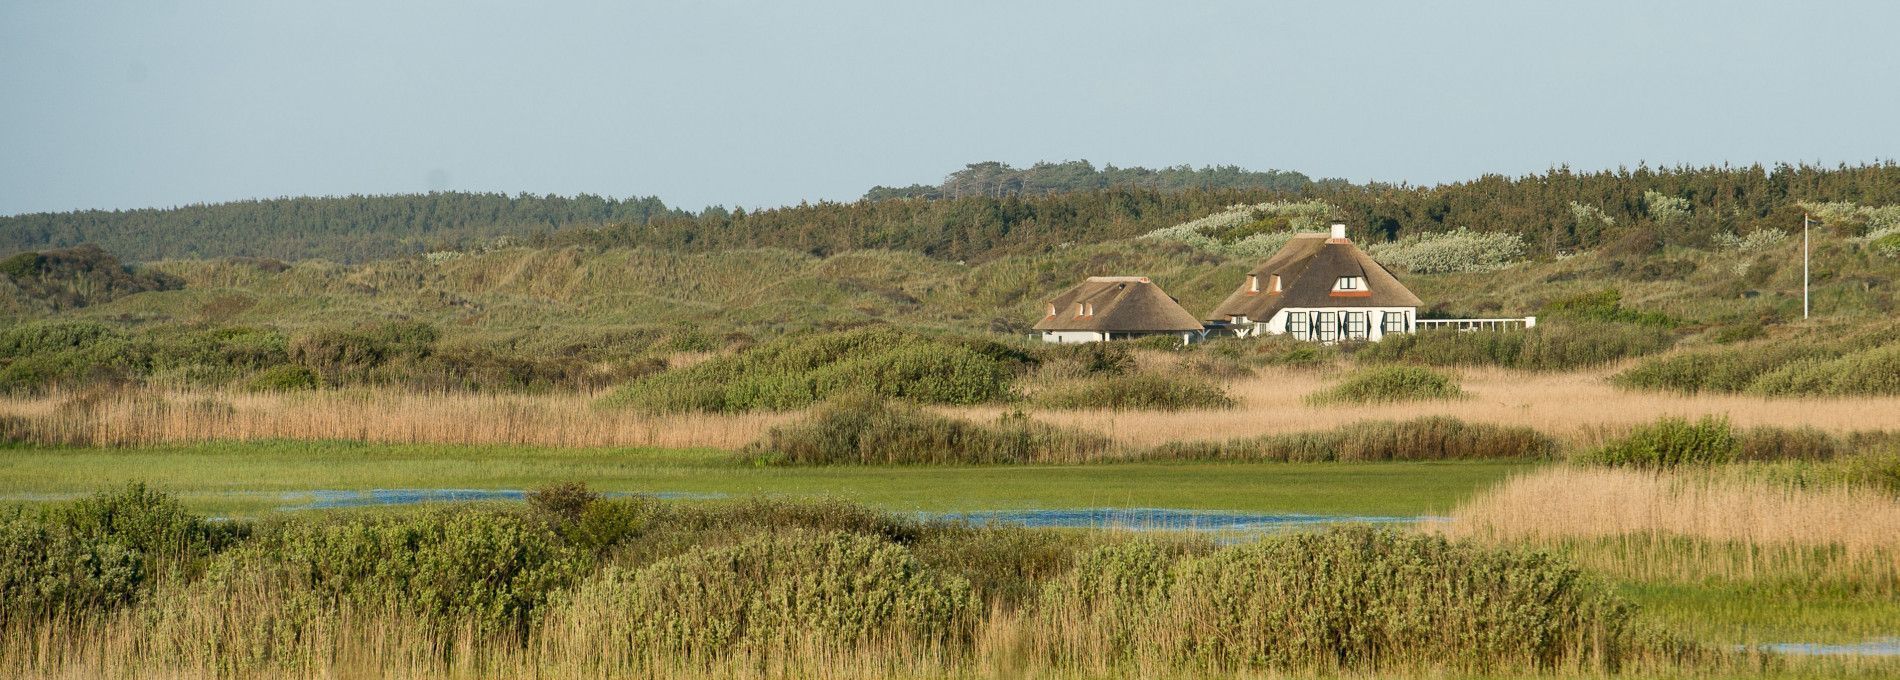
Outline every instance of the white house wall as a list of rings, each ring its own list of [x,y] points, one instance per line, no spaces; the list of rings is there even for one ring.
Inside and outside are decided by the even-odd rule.
[[[1385,334],[1383,323],[1384,312],[1401,312],[1405,314],[1407,334],[1416,331],[1417,307],[1361,307],[1323,308],[1297,308],[1280,310],[1270,319],[1263,323],[1256,324],[1257,329],[1256,333],[1263,332],[1267,334],[1285,334],[1287,330],[1287,317],[1290,312],[1307,312],[1311,323],[1311,314],[1317,312],[1372,312],[1368,327],[1368,339],[1372,341],[1380,340]]]
[[[1042,331],[1042,340],[1049,343],[1068,344],[1104,341],[1108,338],[1105,333],[1092,331]]]

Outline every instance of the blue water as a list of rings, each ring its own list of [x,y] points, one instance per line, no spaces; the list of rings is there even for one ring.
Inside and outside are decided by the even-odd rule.
[[[1254,533],[1342,523],[1407,524],[1432,518],[1403,516],[1358,516],[1248,513],[1162,508],[1082,508],[1074,509],[1053,509],[915,513],[919,519],[957,521],[979,525],[992,524],[1045,528],[1081,528],[1156,531],[1190,531],[1232,533]],[[528,492],[518,489],[373,489],[369,490],[314,490],[282,493],[281,500],[301,502],[279,507],[283,510],[313,510],[444,502],[500,501],[522,501]],[[641,495],[667,500],[707,500],[725,498],[726,494],[682,492],[648,492]],[[607,497],[621,497],[635,494],[608,492]]]
[[[1900,638],[1884,638],[1851,644],[1780,643],[1770,643],[1755,645],[1753,649],[1781,654],[1810,656],[1815,655],[1882,656],[1900,656]]]

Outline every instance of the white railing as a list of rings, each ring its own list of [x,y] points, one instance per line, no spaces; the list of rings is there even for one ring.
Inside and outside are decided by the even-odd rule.
[[[1500,330],[1516,328],[1531,328],[1536,326],[1536,316],[1528,316],[1520,318],[1451,319],[1417,319],[1415,322],[1417,330],[1421,331],[1434,328],[1450,328],[1463,331],[1476,330]]]

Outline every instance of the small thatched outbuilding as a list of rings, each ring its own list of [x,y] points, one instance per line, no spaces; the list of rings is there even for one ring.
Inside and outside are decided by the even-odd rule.
[[[1175,335],[1185,343],[1200,338],[1205,327],[1198,319],[1147,277],[1135,276],[1092,277],[1046,302],[1046,316],[1034,326],[1045,342],[1060,343],[1092,342],[1158,335]]]

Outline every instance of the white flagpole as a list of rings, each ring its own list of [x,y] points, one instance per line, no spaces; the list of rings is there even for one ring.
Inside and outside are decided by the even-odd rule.
[[[1804,249],[1803,288],[1803,319],[1809,318],[1809,281],[1810,271],[1809,224],[1810,220],[1808,214],[1804,213],[1803,245]]]

